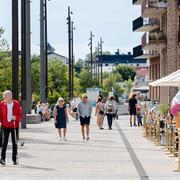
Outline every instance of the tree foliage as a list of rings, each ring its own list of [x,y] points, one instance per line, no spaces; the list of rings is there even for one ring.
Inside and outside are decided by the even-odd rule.
[[[115,69],[115,73],[119,73],[122,77],[122,80],[125,81],[129,80],[130,78],[133,82],[135,75],[136,77],[136,73],[134,68],[129,66],[121,65],[117,65]]]
[[[62,97],[67,98],[68,94],[68,77],[67,66],[64,65],[61,61],[57,60],[54,59],[54,60],[49,61],[48,72],[48,79],[49,87],[49,91],[51,95],[55,92],[58,92]]]
[[[77,77],[79,77],[79,75],[82,69],[85,68],[85,61],[81,59],[77,59],[79,60],[75,63],[75,72]]]
[[[67,98],[68,94],[68,75],[67,66],[66,66],[60,61],[56,59],[55,59],[48,61],[48,92],[50,99],[57,96],[61,96],[65,98]],[[37,97],[39,97],[40,91],[39,92],[40,86],[39,87],[40,81],[40,60],[38,56],[33,56],[31,63],[31,67],[32,83],[32,93],[37,95]]]
[[[50,102],[54,102],[60,97],[67,98],[69,93],[68,90],[69,90],[68,85],[69,87],[68,78],[68,67],[61,62],[61,61],[57,59],[53,59],[48,61],[48,94]],[[103,73],[103,90],[108,92],[114,90],[116,96],[121,96],[124,92],[129,93],[132,85],[132,81],[136,74],[134,69],[130,67],[118,65],[115,70],[111,73]],[[4,29],[0,27],[0,93],[7,89],[11,89],[12,85],[12,63],[11,52],[9,51],[9,47],[7,41],[3,37]],[[85,62],[91,58],[89,53],[84,60],[80,59],[76,62],[75,66],[74,83],[74,95],[80,95],[83,93],[85,93],[87,88],[98,87],[99,85],[96,77],[92,79],[91,72],[89,68],[85,66]],[[31,66],[32,88],[33,100],[39,99],[40,93],[40,60],[39,56],[33,56],[31,60]],[[118,84],[123,81],[127,81],[127,89],[125,90]],[[19,65],[19,84],[20,86],[21,77],[20,79],[21,69]],[[97,52],[93,53],[93,58],[95,59],[97,55]],[[108,52],[103,52],[103,54],[111,54]]]
[[[5,51],[9,50],[9,46],[7,41],[4,37],[3,39],[3,34],[5,31],[1,26],[0,28],[0,49],[1,53]]]
[[[82,69],[81,73],[80,74],[79,82],[80,88],[82,92],[86,92],[86,89],[92,87],[93,86],[93,82],[91,76],[91,72],[90,71],[86,69]]]
[[[105,91],[109,92],[110,91],[114,91],[115,95],[119,96],[123,94],[124,92],[123,88],[117,83],[122,81],[122,78],[120,74],[118,73],[111,73],[113,74],[109,74],[109,75],[104,81],[104,87],[103,87]]]

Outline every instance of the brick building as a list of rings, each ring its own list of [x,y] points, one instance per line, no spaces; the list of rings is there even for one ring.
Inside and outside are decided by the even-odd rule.
[[[133,5],[141,5],[141,16],[133,21],[133,31],[140,32],[145,32],[142,37],[142,41],[141,45],[134,48],[135,55],[139,58],[148,58],[149,70],[149,80],[153,81],[171,73],[180,68],[180,0],[133,0]],[[150,87],[150,94],[151,100],[156,100],[162,103],[168,103],[174,95],[176,91],[176,88],[154,87]]]

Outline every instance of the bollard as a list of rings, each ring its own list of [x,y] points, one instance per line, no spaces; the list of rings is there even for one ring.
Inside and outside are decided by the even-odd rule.
[[[175,135],[176,131],[175,133],[176,129],[173,123],[173,148],[172,153],[174,158],[176,155],[176,137]]]
[[[143,121],[144,135],[144,137],[148,138],[147,137],[147,122],[148,114],[145,112],[144,114]]]
[[[178,169],[174,171],[179,172],[180,172],[180,143],[179,143],[178,148]],[[178,134],[179,142],[180,142],[180,128],[178,128]]]
[[[166,118],[165,120],[165,153],[168,149],[168,138],[169,140],[168,135],[168,122]]]
[[[161,137],[160,128],[160,116],[159,114],[157,118],[156,129],[156,145],[159,146],[160,146]]]
[[[155,145],[156,137],[156,129],[155,118],[152,126],[153,130],[152,134],[153,132],[153,136],[152,140]]]
[[[158,134],[159,132],[158,137],[159,137],[158,140],[158,144],[160,147],[161,143],[161,116],[159,116],[158,123]]]
[[[168,124],[167,131],[167,149],[166,154],[170,154],[171,150],[171,123],[168,117],[167,119]]]

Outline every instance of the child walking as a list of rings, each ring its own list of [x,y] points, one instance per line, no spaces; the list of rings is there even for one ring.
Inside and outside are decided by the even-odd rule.
[[[137,116],[138,126],[142,126],[142,120],[141,107],[140,103],[138,103],[137,108]]]

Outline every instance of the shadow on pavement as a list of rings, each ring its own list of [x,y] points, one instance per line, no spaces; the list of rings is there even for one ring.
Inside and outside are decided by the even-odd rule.
[[[23,165],[20,164],[18,167],[25,169],[29,169],[42,170],[49,171],[53,171],[55,170],[51,168],[39,167],[35,166]]]

